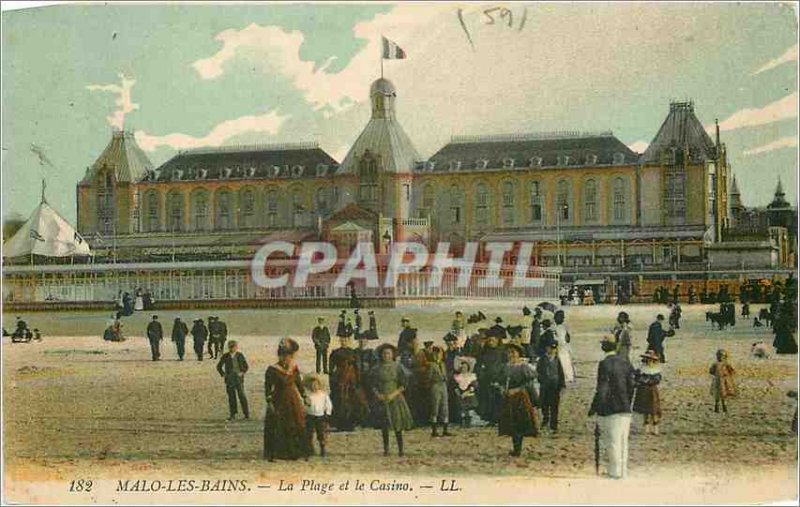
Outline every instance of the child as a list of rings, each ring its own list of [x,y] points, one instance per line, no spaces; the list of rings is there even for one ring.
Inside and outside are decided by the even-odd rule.
[[[472,371],[476,362],[475,358],[467,356],[459,356],[454,361],[454,369],[459,372],[454,375],[455,386],[454,391],[459,398],[462,426],[467,427],[471,426],[473,416],[477,407],[477,376]]]
[[[558,428],[558,420],[561,391],[566,387],[565,378],[563,367],[558,357],[558,342],[553,342],[548,347],[547,355],[539,358],[537,365],[537,374],[540,387],[540,395],[542,412],[543,416],[542,423],[542,427],[549,425],[551,433],[556,433]]]
[[[317,374],[308,374],[305,379],[307,388],[310,392],[306,397],[305,401],[306,407],[306,426],[305,430],[308,455],[314,455],[313,437],[315,432],[320,446],[320,457],[326,457],[326,448],[328,428],[328,421],[331,415],[333,407],[330,397],[322,388],[321,377]]]
[[[440,436],[437,430],[437,424],[441,424],[443,428],[442,437],[453,436],[448,430],[449,414],[449,404],[447,388],[447,375],[444,360],[444,352],[442,348],[438,346],[433,346],[431,350],[432,360],[427,371],[430,393],[429,397],[430,401],[430,422],[432,430],[431,437],[438,437]]]
[[[404,368],[396,361],[397,355],[397,348],[390,344],[385,343],[376,349],[381,362],[372,372],[373,379],[371,383],[376,398],[381,406],[381,415],[384,456],[389,456],[389,434],[390,430],[395,433],[398,449],[398,454],[401,458],[404,454],[403,437],[403,431],[412,429],[414,424],[413,417],[403,394],[405,381]]]
[[[633,411],[644,416],[645,433],[659,435],[659,424],[661,417],[661,406],[658,385],[661,381],[661,371],[658,353],[653,350],[649,350],[641,356],[643,366],[635,371],[635,392],[633,404]]]
[[[719,414],[720,402],[722,406],[723,413],[727,413],[726,398],[737,396],[737,390],[735,380],[735,371],[728,362],[728,353],[723,349],[719,349],[716,354],[716,362],[711,365],[709,372],[712,376],[711,393],[715,399],[715,412]]]

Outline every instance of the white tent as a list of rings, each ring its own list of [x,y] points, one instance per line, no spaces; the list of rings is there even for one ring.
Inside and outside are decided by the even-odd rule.
[[[22,227],[3,246],[3,257],[18,257],[32,254],[50,257],[84,256],[91,255],[89,245],[76,231],[72,226],[42,199],[42,201]]]

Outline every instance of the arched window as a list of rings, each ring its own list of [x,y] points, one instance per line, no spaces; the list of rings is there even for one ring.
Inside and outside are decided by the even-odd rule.
[[[461,224],[463,219],[462,213],[463,205],[463,191],[456,185],[452,185],[449,192],[450,208],[450,220],[451,224]]]
[[[294,189],[291,194],[292,214],[292,226],[297,227],[302,225],[303,214],[305,213],[304,199],[303,198],[302,190],[298,189]]]
[[[209,210],[209,202],[208,193],[203,190],[197,190],[192,196],[192,208],[193,230],[200,231],[206,231],[210,229]]]
[[[544,204],[544,196],[542,190],[540,181],[534,181],[530,183],[529,192],[529,205],[530,211],[529,220],[533,223],[537,223],[542,221],[542,212]]]
[[[115,234],[114,226],[115,216],[113,177],[113,172],[104,167],[104,171],[99,177],[97,188],[97,220],[98,230],[105,235],[111,235]]]
[[[216,218],[215,222],[218,229],[227,230],[232,228],[233,224],[231,195],[229,191],[218,191],[216,198]]]
[[[612,214],[614,222],[624,222],[627,218],[627,186],[623,178],[617,177],[612,181],[612,207],[613,209]]]
[[[569,221],[571,216],[570,193],[570,186],[568,181],[564,180],[560,180],[557,184],[556,193],[556,212],[560,221]]]
[[[240,228],[251,228],[255,226],[255,192],[249,188],[240,192],[240,204],[239,209],[240,213],[239,220],[239,224]]]
[[[597,221],[597,185],[595,179],[590,179],[584,182],[584,213],[583,220],[586,222],[593,222]]]
[[[316,190],[315,195],[315,203],[317,214],[322,215],[326,214],[329,210],[329,195],[327,190],[325,187],[321,187]]]
[[[361,205],[369,209],[374,209],[377,205],[379,196],[378,195],[379,158],[368,151],[365,152],[359,161],[359,193],[358,197]]]
[[[515,188],[514,183],[510,181],[507,181],[502,184],[501,190],[502,208],[502,221],[504,226],[511,226],[514,224],[515,204]]]
[[[169,193],[167,205],[169,217],[169,222],[168,227],[170,231],[184,231],[184,197],[182,194],[175,192]]]
[[[479,183],[476,187],[475,216],[475,220],[478,225],[487,225],[489,222],[489,190],[485,183]]]
[[[279,203],[278,192],[274,189],[267,192],[266,199],[267,222],[267,226],[271,228],[278,227],[279,225]]]
[[[160,226],[159,222],[160,206],[158,193],[155,191],[148,192],[145,202],[147,209],[145,229],[148,232],[155,232],[159,230]]]

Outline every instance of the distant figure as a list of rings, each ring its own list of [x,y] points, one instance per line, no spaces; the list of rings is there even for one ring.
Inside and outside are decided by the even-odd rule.
[[[238,342],[232,339],[228,344],[228,352],[224,353],[219,360],[216,367],[220,375],[224,378],[229,404],[229,416],[228,420],[234,420],[237,413],[237,396],[245,419],[249,419],[249,411],[248,402],[244,390],[244,376],[247,372],[249,368],[245,357],[239,350]]]
[[[316,373],[318,374],[324,372],[324,374],[328,374],[328,350],[331,340],[330,332],[325,324],[325,319],[321,315],[317,319],[317,325],[312,331],[312,341],[314,345],[316,356]]]
[[[662,378],[661,368],[659,363],[660,359],[657,353],[649,349],[642,357],[642,366],[635,371],[635,381],[636,389],[633,404],[633,411],[643,415],[645,432],[659,435],[659,425],[662,414],[660,396],[658,386]]]
[[[202,319],[196,319],[192,328],[191,333],[193,337],[194,350],[197,356],[198,361],[203,361],[203,347],[208,336],[208,331]]]
[[[561,392],[565,389],[566,385],[564,370],[562,365],[558,357],[558,343],[551,343],[548,348],[548,354],[538,359],[536,366],[537,375],[540,386],[540,395],[542,414],[542,428],[548,425],[552,433],[556,433],[558,429],[558,423]]]
[[[723,413],[727,414],[727,410],[726,399],[737,396],[738,392],[735,380],[735,371],[728,361],[728,353],[723,349],[719,349],[716,354],[716,362],[712,364],[708,372],[712,376],[711,391],[715,401],[715,412],[719,413],[721,403]]]
[[[137,289],[135,298],[134,309],[137,311],[143,311],[144,309],[144,300],[142,294],[141,289]]]
[[[183,361],[185,353],[185,343],[186,337],[189,333],[188,325],[181,321],[180,317],[176,317],[173,324],[171,335],[171,340],[175,343],[179,360]]]
[[[769,349],[762,339],[761,341],[753,343],[751,347],[751,357],[759,359],[768,359],[770,355]]]
[[[163,329],[157,315],[152,315],[152,321],[148,324],[146,332],[150,344],[152,359],[152,361],[156,361],[160,360],[160,343],[163,338]]]
[[[744,319],[750,319],[750,304],[746,301],[742,303],[741,317]]]
[[[661,363],[665,363],[664,344],[665,339],[675,334],[673,329],[665,330],[663,326],[664,318],[663,314],[658,314],[655,322],[653,322],[649,327],[647,341],[649,350],[654,350],[659,355]]]

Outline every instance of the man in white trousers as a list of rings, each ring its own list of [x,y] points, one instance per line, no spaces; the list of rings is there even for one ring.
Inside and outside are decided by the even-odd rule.
[[[600,346],[607,356],[598,364],[597,387],[589,415],[598,415],[598,423],[601,433],[601,441],[606,454],[608,476],[620,480],[627,477],[628,447],[631,418],[631,407],[634,388],[634,370],[630,363],[616,353],[617,345],[613,338],[604,337]]]

